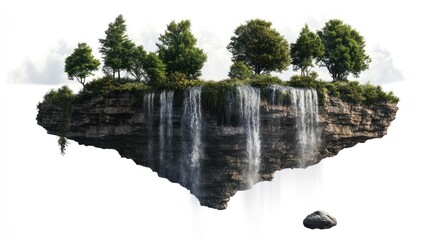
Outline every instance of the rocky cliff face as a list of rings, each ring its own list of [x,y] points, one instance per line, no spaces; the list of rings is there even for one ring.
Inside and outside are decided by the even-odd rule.
[[[308,90],[281,89],[277,88],[257,89],[249,88],[238,90],[225,97],[221,107],[210,108],[201,90],[169,91],[144,95],[144,99],[138,99],[129,93],[112,93],[107,96],[94,97],[82,103],[74,103],[67,119],[68,131],[66,137],[81,144],[117,150],[122,157],[133,159],[137,164],[149,167],[159,175],[188,189],[197,197],[202,205],[218,209],[225,209],[228,201],[237,191],[247,189],[259,181],[271,180],[275,171],[287,168],[306,167],[318,163],[324,158],[336,155],[340,150],[370,139],[384,136],[398,109],[395,104],[383,102],[370,105],[362,105],[346,103],[335,97],[325,96],[319,102],[316,95]],[[41,103],[37,118],[38,124],[45,128],[50,134],[60,135],[63,121],[60,107],[46,103]]]

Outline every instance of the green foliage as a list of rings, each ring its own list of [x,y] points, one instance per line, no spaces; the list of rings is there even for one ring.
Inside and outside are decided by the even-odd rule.
[[[191,23],[188,19],[177,23],[174,21],[167,25],[167,29],[164,34],[160,35],[159,39],[160,43],[157,44],[159,57],[166,66],[167,75],[170,75],[176,72],[184,74],[187,79],[197,79],[201,74],[201,70],[207,58],[207,56],[202,49],[196,47],[197,39],[191,34]]]
[[[370,104],[380,102],[387,102],[398,103],[400,99],[391,92],[385,93],[380,86],[375,86],[369,83],[363,84],[359,84],[359,82],[355,81],[346,82],[342,81],[330,82],[326,82],[321,80],[317,80],[317,74],[312,76],[299,76],[295,75],[286,84],[292,87],[309,88],[313,88],[318,91],[319,99],[323,101],[325,92],[330,96],[337,97],[344,101],[359,104]]]
[[[185,74],[180,72],[173,72],[169,74],[168,79],[169,82],[179,82],[188,80]]]
[[[105,96],[113,92],[126,92],[137,93],[151,89],[146,83],[132,80],[128,79],[114,80],[108,77],[102,77],[104,78],[95,79],[86,85],[86,90],[78,93],[75,97],[74,102],[83,102],[95,96]]]
[[[279,77],[267,75],[254,75],[250,80],[245,82],[245,83],[250,85],[254,87],[261,87],[259,88],[267,87],[271,85],[284,85],[285,82],[280,79]]]
[[[318,75],[316,72],[312,71],[307,75],[295,75],[291,77],[290,81],[286,82],[286,85],[293,87],[302,88],[313,88],[317,90],[319,102],[322,103],[324,102],[325,93],[327,93],[327,83],[319,79],[318,80]]]
[[[62,134],[61,135],[58,140],[58,144],[60,147],[60,151],[63,156],[65,153],[65,151],[69,143],[66,137]]]
[[[113,77],[115,79],[115,73],[118,73],[118,79],[120,79],[120,71],[125,70],[129,71],[132,65],[133,67],[133,57],[135,46],[135,44],[130,40],[126,34],[126,26],[125,21],[122,15],[119,15],[114,22],[109,24],[108,28],[105,32],[106,36],[105,39],[98,39],[101,45],[100,50],[103,56],[104,64],[106,67],[106,69],[111,69]]]
[[[231,65],[230,70],[228,75],[230,78],[234,78],[242,80],[247,79],[248,79],[252,76],[252,72],[243,62],[239,61],[240,62],[235,62]]]
[[[51,104],[59,107],[61,112],[60,136],[58,140],[58,143],[60,147],[61,154],[64,155],[68,142],[66,137],[68,133],[69,128],[68,124],[71,112],[72,103],[75,97],[71,89],[66,86],[64,86],[56,90],[52,90],[45,94],[43,103]],[[38,107],[40,110],[42,103],[39,103]]]
[[[66,58],[65,63],[65,72],[67,73],[69,80],[73,80],[74,78],[85,87],[85,79],[89,76],[93,74],[91,73],[99,68],[100,63],[92,54],[92,49],[85,43],[79,43],[77,48],[75,48],[72,54]]]
[[[331,20],[327,22],[322,30],[317,32],[320,38],[321,38],[325,49],[325,54],[321,57],[319,57],[318,61],[322,67],[327,67],[334,81],[347,81],[347,75],[352,74],[357,78],[361,72],[367,69],[371,60],[365,52],[365,42],[363,37],[354,29],[353,29],[348,25],[339,20]]]
[[[57,90],[51,89],[48,93],[44,95],[44,99],[43,103],[54,104],[52,105],[62,106],[66,105],[72,101],[74,96],[74,95],[71,89],[67,86],[63,86]],[[39,107],[40,109],[40,105],[39,103]]]
[[[133,48],[132,53],[132,58],[131,65],[129,68],[129,73],[134,77],[136,81],[141,81],[145,76],[145,69],[144,69],[147,56],[147,52],[145,51],[143,46],[138,46]]]
[[[144,61],[144,69],[146,73],[148,84],[155,87],[164,85],[167,79],[166,76],[166,67],[164,63],[160,60],[156,53],[150,52],[146,57]]]
[[[272,23],[259,19],[253,19],[235,29],[234,35],[231,39],[231,41],[227,48],[233,55],[232,60],[234,62],[242,61],[247,66],[256,74],[267,74],[273,71],[277,71],[280,72],[286,70],[290,62],[289,46],[287,40],[271,27]]]
[[[335,93],[335,95],[339,95],[339,98],[348,102],[357,103],[362,103],[366,101],[366,100],[362,86],[356,81],[352,81],[348,82],[336,82],[335,84],[335,88],[331,88],[336,90],[339,93]]]
[[[372,103],[382,101],[386,101],[390,102],[397,103],[399,102],[399,98],[394,95],[391,91],[386,93],[382,90],[381,86],[375,86],[369,83],[365,83],[367,84],[362,85],[362,90],[364,94],[365,100],[365,102],[369,104]]]
[[[296,87],[304,87],[320,89],[324,84],[324,82],[320,80],[316,79],[318,78],[318,74],[315,72],[313,71],[307,75],[295,75],[291,77],[290,81],[287,82],[288,87],[289,86]]]
[[[167,89],[183,90],[189,88],[196,86],[201,86],[205,84],[207,82],[200,80],[193,80],[181,79],[183,80],[175,81],[170,81],[166,82],[162,88]]]
[[[300,70],[302,76],[308,75],[311,67],[313,67],[313,60],[322,57],[324,53],[324,47],[320,37],[316,34],[310,31],[307,23],[301,31],[299,36],[296,42],[291,44],[291,56],[293,68],[294,72]]]

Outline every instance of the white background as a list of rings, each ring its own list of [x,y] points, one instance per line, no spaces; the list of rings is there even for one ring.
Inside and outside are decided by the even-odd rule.
[[[123,1],[113,3],[102,1],[17,1],[0,2],[0,240],[29,239],[231,239],[429,239],[426,223],[429,182],[427,148],[427,72],[428,37],[426,24],[429,20],[422,1],[371,2],[359,1],[230,1],[226,2],[204,1]],[[149,169],[135,165],[132,160],[120,158],[116,151],[80,146],[72,142],[64,157],[60,155],[56,137],[47,134],[45,130],[36,124],[37,104],[49,89],[68,83],[77,91],[80,86],[67,80],[62,71],[64,58],[82,41],[90,44],[98,58],[98,38],[102,38],[107,25],[120,13],[126,17],[130,38],[154,52],[156,39],[171,20],[191,19],[193,31],[203,49],[208,53],[208,61],[203,70],[203,79],[221,79],[226,77],[231,57],[225,48],[234,29],[247,20],[258,17],[271,21],[276,29],[284,35],[289,42],[294,42],[306,21],[312,30],[320,29],[327,20],[337,17],[355,28],[366,38],[368,52],[374,60],[369,71],[363,74],[361,80],[381,84],[385,89],[392,90],[401,98],[397,117],[384,138],[372,140],[343,151],[336,157],[323,160],[322,164],[302,170],[286,170],[276,173],[274,181],[257,184],[252,190],[238,193],[230,200],[228,209],[221,211],[200,207],[197,200],[184,188],[160,178]],[[338,226],[326,231],[304,229],[302,219],[308,214],[320,208],[327,211],[338,219]],[[286,77],[292,74],[290,70],[281,76]]]

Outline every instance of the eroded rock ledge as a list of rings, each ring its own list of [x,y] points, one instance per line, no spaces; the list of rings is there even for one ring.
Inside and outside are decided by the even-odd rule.
[[[152,108],[148,109],[144,99],[138,99],[129,92],[112,93],[106,96],[98,96],[81,103],[74,103],[67,119],[68,130],[66,137],[81,144],[107,149],[116,149],[122,157],[133,159],[137,164],[149,167],[159,175],[190,190],[199,200],[201,205],[219,209],[225,209],[229,200],[237,191],[248,189],[256,182],[271,180],[275,171],[287,168],[305,167],[316,164],[324,158],[336,155],[341,149],[351,147],[368,139],[384,137],[399,108],[393,103],[381,102],[369,105],[353,104],[347,103],[335,97],[325,95],[319,102],[317,123],[319,142],[314,156],[303,163],[300,151],[297,147],[297,112],[287,100],[281,104],[273,104],[268,97],[261,97],[259,110],[260,162],[255,182],[248,184],[249,169],[246,134],[237,109],[239,105],[230,99],[235,105],[229,105],[228,118],[220,117],[219,111],[214,111],[202,103],[201,111],[202,125],[199,162],[197,170],[183,159],[184,146],[191,144],[187,131],[183,130],[184,91],[174,91],[173,96],[170,129],[166,128],[161,101],[161,93],[151,94]],[[61,107],[46,103],[41,103],[36,121],[51,134],[60,135],[62,127]],[[261,96],[265,95],[267,89],[261,89]],[[226,116],[224,111],[221,115]]]

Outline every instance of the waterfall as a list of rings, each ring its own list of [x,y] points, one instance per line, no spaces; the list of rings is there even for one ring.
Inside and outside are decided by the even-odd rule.
[[[255,88],[248,86],[238,86],[237,89],[237,93],[239,103],[240,117],[242,123],[245,131],[246,137],[246,143],[247,157],[249,165],[248,182],[250,186],[258,182],[258,176],[260,161],[261,150],[260,129],[260,92],[259,88]]]
[[[182,141],[183,152],[185,155],[186,161],[187,159],[193,168],[199,164],[199,160],[202,153],[201,131],[202,127],[201,95],[201,87],[193,87],[186,90],[184,98],[182,116],[182,125],[183,137],[187,138],[188,141]]]
[[[165,175],[165,165],[164,163],[166,159],[171,159],[172,155],[172,138],[173,134],[172,121],[173,107],[174,91],[168,91],[164,90],[160,95],[160,110],[159,139],[159,149],[160,169],[161,173],[159,174]]]
[[[271,105],[284,105],[287,96],[289,96],[290,103],[295,112],[296,126],[297,131],[296,136],[298,156],[300,160],[300,167],[304,167],[316,157],[320,143],[320,134],[317,126],[318,124],[318,99],[316,90],[307,88],[296,88],[280,86],[271,86]]]
[[[291,94],[289,93],[294,90],[294,88],[283,86],[277,85],[273,85],[269,87],[270,92],[271,90],[270,102],[271,100],[271,105],[278,105],[283,106],[287,103],[285,102],[288,98],[286,97]]]
[[[155,94],[153,93],[147,93],[146,95],[145,93],[143,100],[144,114],[145,134],[147,137],[148,141],[146,154],[146,158],[148,162],[148,163],[152,163],[152,166],[154,166],[153,151],[153,122],[154,102],[154,98]]]
[[[317,126],[318,122],[318,101],[317,92],[313,89],[302,89],[292,88],[290,92],[291,94],[291,102],[295,109],[296,113],[297,138],[299,146],[300,167],[305,167],[307,163],[313,160],[316,156],[317,152],[319,148],[319,144],[320,138]]]
[[[201,98],[201,93],[202,87],[192,87],[184,92],[183,106],[181,123],[182,139],[182,157],[181,174],[182,182],[190,186],[191,191],[194,195],[198,195],[200,182],[200,159],[203,153],[202,136],[202,121]]]

